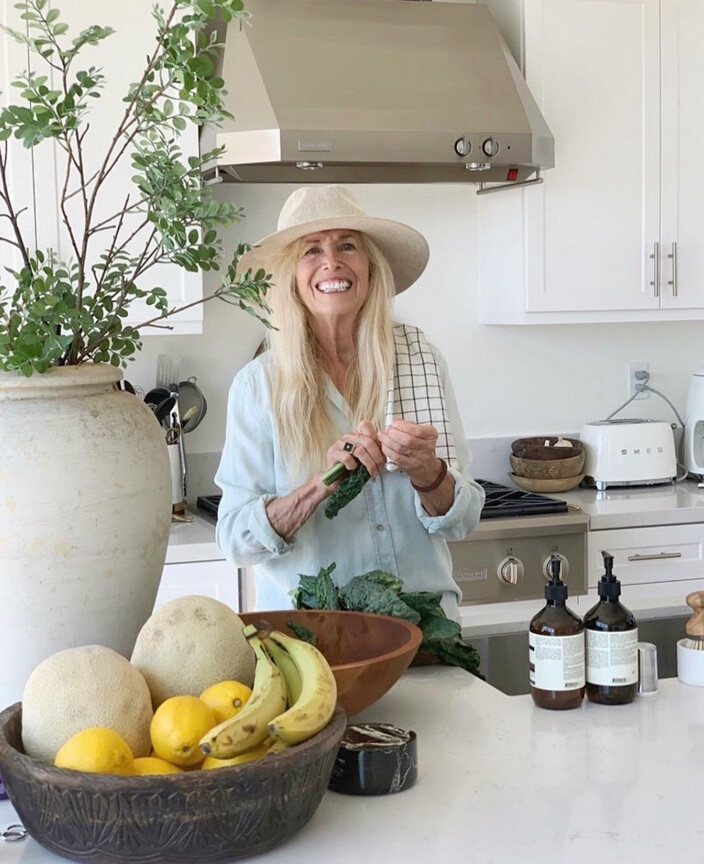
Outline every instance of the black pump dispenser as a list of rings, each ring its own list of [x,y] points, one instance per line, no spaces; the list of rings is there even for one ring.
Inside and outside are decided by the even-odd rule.
[[[597,586],[600,601],[584,617],[586,640],[586,692],[588,700],[604,704],[624,704],[634,700],[637,689],[637,624],[633,614],[618,601],[621,594],[621,584],[613,572],[614,558],[609,552],[602,551],[604,572]]]
[[[561,710],[579,707],[583,699],[585,683],[584,644],[584,629],[581,620],[566,607],[568,590],[561,578],[561,559],[554,554],[549,561],[549,580],[545,587],[546,606],[530,621],[529,634],[529,653],[531,694],[534,702],[538,707]]]

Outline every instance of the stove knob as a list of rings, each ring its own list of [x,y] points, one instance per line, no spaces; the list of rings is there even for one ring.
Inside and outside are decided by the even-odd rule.
[[[517,585],[523,577],[524,573],[524,564],[520,559],[510,554],[499,563],[497,570],[498,579],[503,583],[509,585]]]
[[[560,579],[565,580],[569,572],[569,562],[565,555],[558,552],[554,552],[543,561],[542,568],[543,577],[547,581],[551,579],[550,562],[555,558],[560,561]]]

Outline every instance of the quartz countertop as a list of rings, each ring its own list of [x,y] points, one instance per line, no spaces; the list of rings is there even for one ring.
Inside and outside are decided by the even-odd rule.
[[[678,483],[649,486],[608,488],[604,491],[588,488],[580,488],[549,496],[562,500],[588,514],[590,518],[590,530],[611,529],[704,522],[704,489],[700,489],[695,480],[685,480]]]
[[[172,521],[171,528],[165,563],[171,564],[198,561],[221,560],[225,557],[216,544],[214,527],[211,522],[187,510],[187,517],[191,521]]]
[[[536,708],[529,696],[508,697],[463,670],[447,667],[421,667],[408,671],[386,696],[360,716],[369,721],[388,721],[418,734],[419,777],[414,787],[396,794],[361,798],[328,792],[310,822],[289,842],[252,860],[269,864],[384,864],[391,861],[456,861],[465,864],[525,864],[548,859],[563,864],[592,864],[596,859],[615,864],[661,864],[665,858],[679,862],[699,862],[702,850],[700,789],[704,756],[704,688],[689,687],[672,678],[660,682],[660,692],[624,706],[602,706],[586,702],[578,709],[559,713]],[[62,860],[29,839],[16,843],[0,843],[0,860],[5,864],[59,864]],[[9,802],[0,802],[0,831],[17,819]]]

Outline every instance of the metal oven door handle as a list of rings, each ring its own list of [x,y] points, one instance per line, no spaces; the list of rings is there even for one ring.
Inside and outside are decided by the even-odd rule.
[[[682,552],[659,552],[661,553],[649,554],[636,554],[629,556],[626,560],[636,562],[654,560],[682,558]]]

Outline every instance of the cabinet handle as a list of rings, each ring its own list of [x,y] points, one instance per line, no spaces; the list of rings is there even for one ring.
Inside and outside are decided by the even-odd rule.
[[[654,279],[649,283],[654,289],[654,297],[660,297],[660,281],[659,250],[660,243],[655,241],[653,254],[648,257],[654,261],[653,272]]]
[[[668,281],[668,285],[672,286],[672,297],[678,297],[678,276],[677,267],[678,263],[677,254],[677,242],[672,242],[672,252],[667,256],[672,262],[672,279]]]
[[[627,560],[635,562],[642,561],[679,558],[683,557],[681,552],[661,552],[660,553],[650,554],[637,554],[629,556]]]

